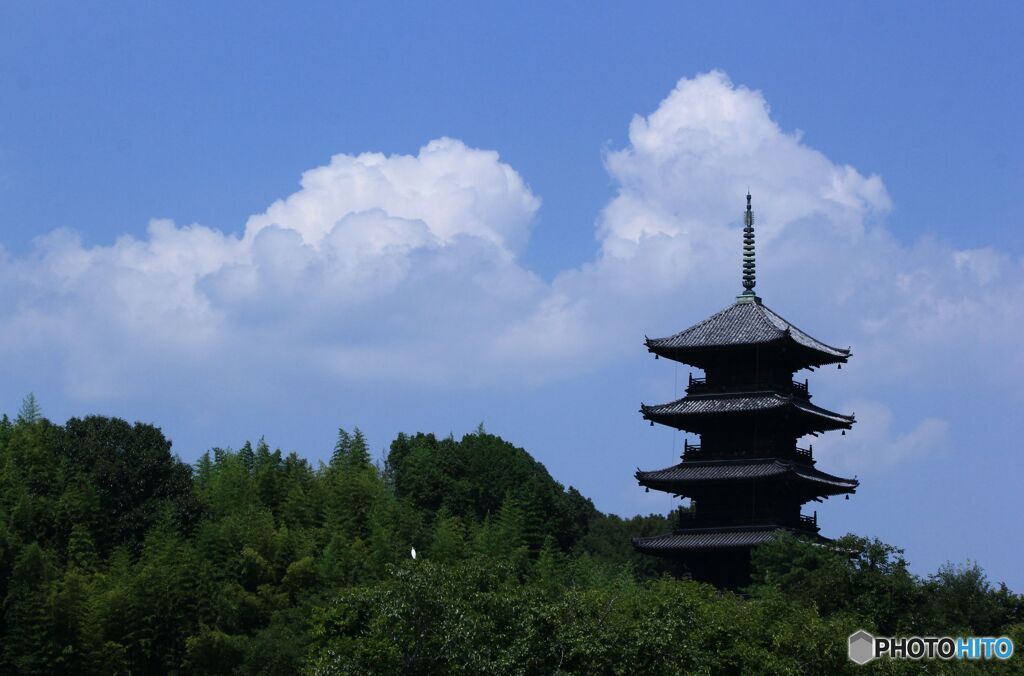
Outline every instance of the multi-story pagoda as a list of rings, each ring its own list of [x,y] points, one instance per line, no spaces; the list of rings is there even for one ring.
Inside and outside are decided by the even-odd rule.
[[[685,441],[681,463],[665,469],[635,473],[640,485],[692,499],[692,511],[682,512],[678,530],[669,534],[632,540],[640,552],[674,558],[685,564],[694,578],[721,587],[739,587],[750,581],[750,550],[784,530],[825,542],[819,531],[816,514],[801,515],[801,505],[830,496],[855,492],[858,482],[817,470],[811,449],[797,446],[800,437],[851,428],[855,418],[812,405],[807,383],[793,381],[795,372],[848,361],[850,350],[834,348],[811,337],[768,308],[754,292],[755,272],[753,214],[748,193],[744,227],[743,291],[732,305],[688,329],[667,338],[645,340],[650,353],[704,370],[704,378],[690,376],[685,398],[665,404],[640,407],[647,420],[701,436],[699,446]]]

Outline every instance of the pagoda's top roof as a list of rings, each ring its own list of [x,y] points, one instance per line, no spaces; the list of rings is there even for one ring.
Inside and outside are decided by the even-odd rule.
[[[835,476],[818,470],[811,466],[794,460],[769,458],[739,459],[700,461],[689,460],[665,469],[650,471],[637,471],[636,476],[640,483],[658,487],[709,481],[721,481],[763,479],[786,476],[795,476],[803,480],[825,485],[829,492],[852,492],[859,485],[858,481]]]
[[[677,334],[665,338],[645,339],[649,351],[685,363],[694,363],[686,359],[708,349],[731,347],[756,346],[791,341],[805,353],[805,362],[811,365],[818,365],[847,361],[851,350],[833,347],[821,342],[799,329],[762,303],[759,297],[752,295],[741,295],[735,303],[706,319]]]
[[[649,406],[642,404],[641,411],[645,419],[672,425],[672,420],[679,422],[720,414],[755,413],[787,408],[809,417],[817,422],[816,429],[828,430],[833,429],[850,428],[855,421],[854,416],[847,416],[819,407],[800,397],[789,394],[783,394],[773,391],[702,395],[690,395],[670,403]]]
[[[768,525],[766,526],[753,526],[702,528],[681,530],[674,533],[651,537],[633,538],[632,543],[634,547],[642,552],[660,554],[666,554],[680,551],[740,547],[752,547],[774,539],[780,530],[792,530],[779,526]],[[819,541],[825,539],[818,537]]]

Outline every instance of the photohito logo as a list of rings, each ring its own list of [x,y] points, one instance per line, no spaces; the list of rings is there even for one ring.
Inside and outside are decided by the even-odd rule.
[[[1014,647],[1012,640],[1006,637],[875,637],[863,630],[859,630],[848,637],[848,658],[860,666],[880,657],[888,657],[896,659],[930,659],[1007,660],[1013,655]]]

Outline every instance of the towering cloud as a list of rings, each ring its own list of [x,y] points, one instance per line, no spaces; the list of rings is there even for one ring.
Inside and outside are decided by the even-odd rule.
[[[845,386],[866,397],[878,397],[870,377],[881,372],[933,386],[941,375],[986,372],[996,385],[1021,376],[1024,354],[1014,333],[1024,319],[1020,262],[989,248],[960,251],[936,241],[904,242],[887,224],[890,199],[881,179],[833,162],[776,123],[763,96],[713,72],[681,81],[655,111],[630,123],[628,145],[605,156],[617,192],[596,218],[597,258],[546,283],[520,264],[540,202],[519,174],[495,154],[446,137],[428,143],[415,155],[341,155],[303,175],[300,189],[249,219],[240,233],[154,220],[143,238],[126,236],[109,245],[85,246],[72,232],[58,231],[39,239],[31,255],[0,257],[0,291],[9,302],[0,307],[0,358],[15,366],[15,380],[27,384],[48,369],[75,399],[94,401],[193,385],[196,378],[251,380],[268,371],[327,372],[340,383],[367,380],[398,385],[412,378],[503,387],[562,379],[627,358],[636,360],[642,333],[666,333],[728,301],[740,288],[740,214],[748,187],[757,213],[758,291],[783,314],[857,348]],[[872,443],[909,460],[942,443],[955,423],[923,411],[903,429],[876,428]],[[898,385],[885,401],[868,400],[865,405],[893,410],[915,387]]]

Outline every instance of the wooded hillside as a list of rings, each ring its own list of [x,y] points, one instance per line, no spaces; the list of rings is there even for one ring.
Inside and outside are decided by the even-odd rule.
[[[375,465],[363,434],[341,430],[329,464],[315,464],[260,442],[206,452],[193,467],[179,461],[158,427],[95,416],[52,425],[30,401],[15,420],[0,420],[0,667],[4,673],[487,673],[912,673],[919,664],[893,661],[856,669],[846,658],[846,636],[859,627],[884,634],[1008,634],[1024,647],[1023,597],[989,583],[978,566],[946,567],[923,580],[910,574],[898,548],[849,536],[841,544],[861,553],[850,558],[786,537],[756,552],[757,579],[746,595],[718,594],[712,588],[687,581],[663,561],[635,555],[628,538],[672,529],[672,515],[625,518],[602,514],[580,492],[557,483],[527,452],[481,429],[458,440],[419,434],[395,438],[382,468]],[[971,664],[935,662],[936,672],[963,673]],[[1017,655],[1010,663],[977,667],[1012,674],[1021,662]]]

